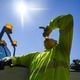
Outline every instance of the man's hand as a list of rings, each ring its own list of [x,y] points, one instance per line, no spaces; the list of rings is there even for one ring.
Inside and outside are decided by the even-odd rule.
[[[49,37],[50,34],[52,30],[47,26],[46,25],[46,29],[45,27],[43,34],[43,37]]]

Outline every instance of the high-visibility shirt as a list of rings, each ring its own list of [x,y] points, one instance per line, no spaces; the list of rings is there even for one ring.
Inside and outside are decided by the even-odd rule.
[[[30,54],[19,57],[14,57],[13,60],[13,64],[17,64],[24,65],[29,69],[29,75],[26,80],[70,80],[69,66],[70,60],[70,53],[72,41],[73,29],[73,18],[71,14],[66,14],[68,15],[63,15],[56,18],[49,23],[48,27],[51,31],[50,32],[52,32],[52,30],[54,30],[58,28],[59,30],[59,40],[57,45],[50,49],[45,50],[42,52],[38,52],[30,53]]]

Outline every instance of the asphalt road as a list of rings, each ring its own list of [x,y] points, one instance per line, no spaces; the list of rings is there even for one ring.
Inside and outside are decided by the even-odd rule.
[[[70,74],[70,80],[80,80],[80,72],[70,72],[71,76]]]
[[[26,80],[27,74],[28,74],[28,70],[26,68],[20,67],[15,67],[11,68],[9,67],[5,67],[5,69],[4,70],[0,70],[0,80]],[[80,72],[73,72],[75,71],[69,73],[72,74],[70,76],[70,80],[80,80]]]

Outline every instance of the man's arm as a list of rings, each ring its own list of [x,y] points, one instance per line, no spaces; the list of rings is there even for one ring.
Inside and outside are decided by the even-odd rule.
[[[44,36],[49,36],[52,31],[53,30],[59,28],[59,46],[62,47],[63,50],[64,48],[67,53],[70,53],[71,45],[72,41],[73,29],[73,19],[72,15],[68,14],[69,15],[63,15],[58,17],[51,21],[44,31],[43,36],[46,37]]]
[[[34,57],[36,57],[37,54],[38,56],[38,52],[34,53],[29,53],[29,54],[17,57],[12,57],[12,61],[13,65],[25,66],[25,67],[29,68]]]

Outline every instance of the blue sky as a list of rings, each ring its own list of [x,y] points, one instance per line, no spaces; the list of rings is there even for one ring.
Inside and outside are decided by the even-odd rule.
[[[44,40],[42,36],[42,30],[41,30],[37,27],[41,26],[45,26],[49,23],[51,19],[53,19],[58,16],[61,15],[68,14],[72,14],[74,18],[74,30],[72,46],[71,53],[71,61],[76,58],[80,59],[80,0],[24,0],[26,5],[33,4],[38,6],[42,8],[43,8],[43,10],[33,11],[29,12],[28,16],[27,13],[28,13],[27,11],[24,19],[24,25],[21,24],[21,19],[19,15],[19,13],[17,13],[15,5],[18,2],[20,2],[20,0],[0,0],[0,31],[4,25],[8,22],[10,22],[14,27],[13,26],[13,31],[12,38],[17,40],[17,46],[16,55],[20,55],[27,54],[31,52],[42,51],[44,50],[43,41]],[[8,45],[8,46],[12,53],[13,47],[12,49],[8,39],[6,35],[5,34],[3,38],[7,41]],[[56,31],[52,33],[52,37],[56,39],[58,39],[59,34],[58,36],[57,32],[59,31]]]

